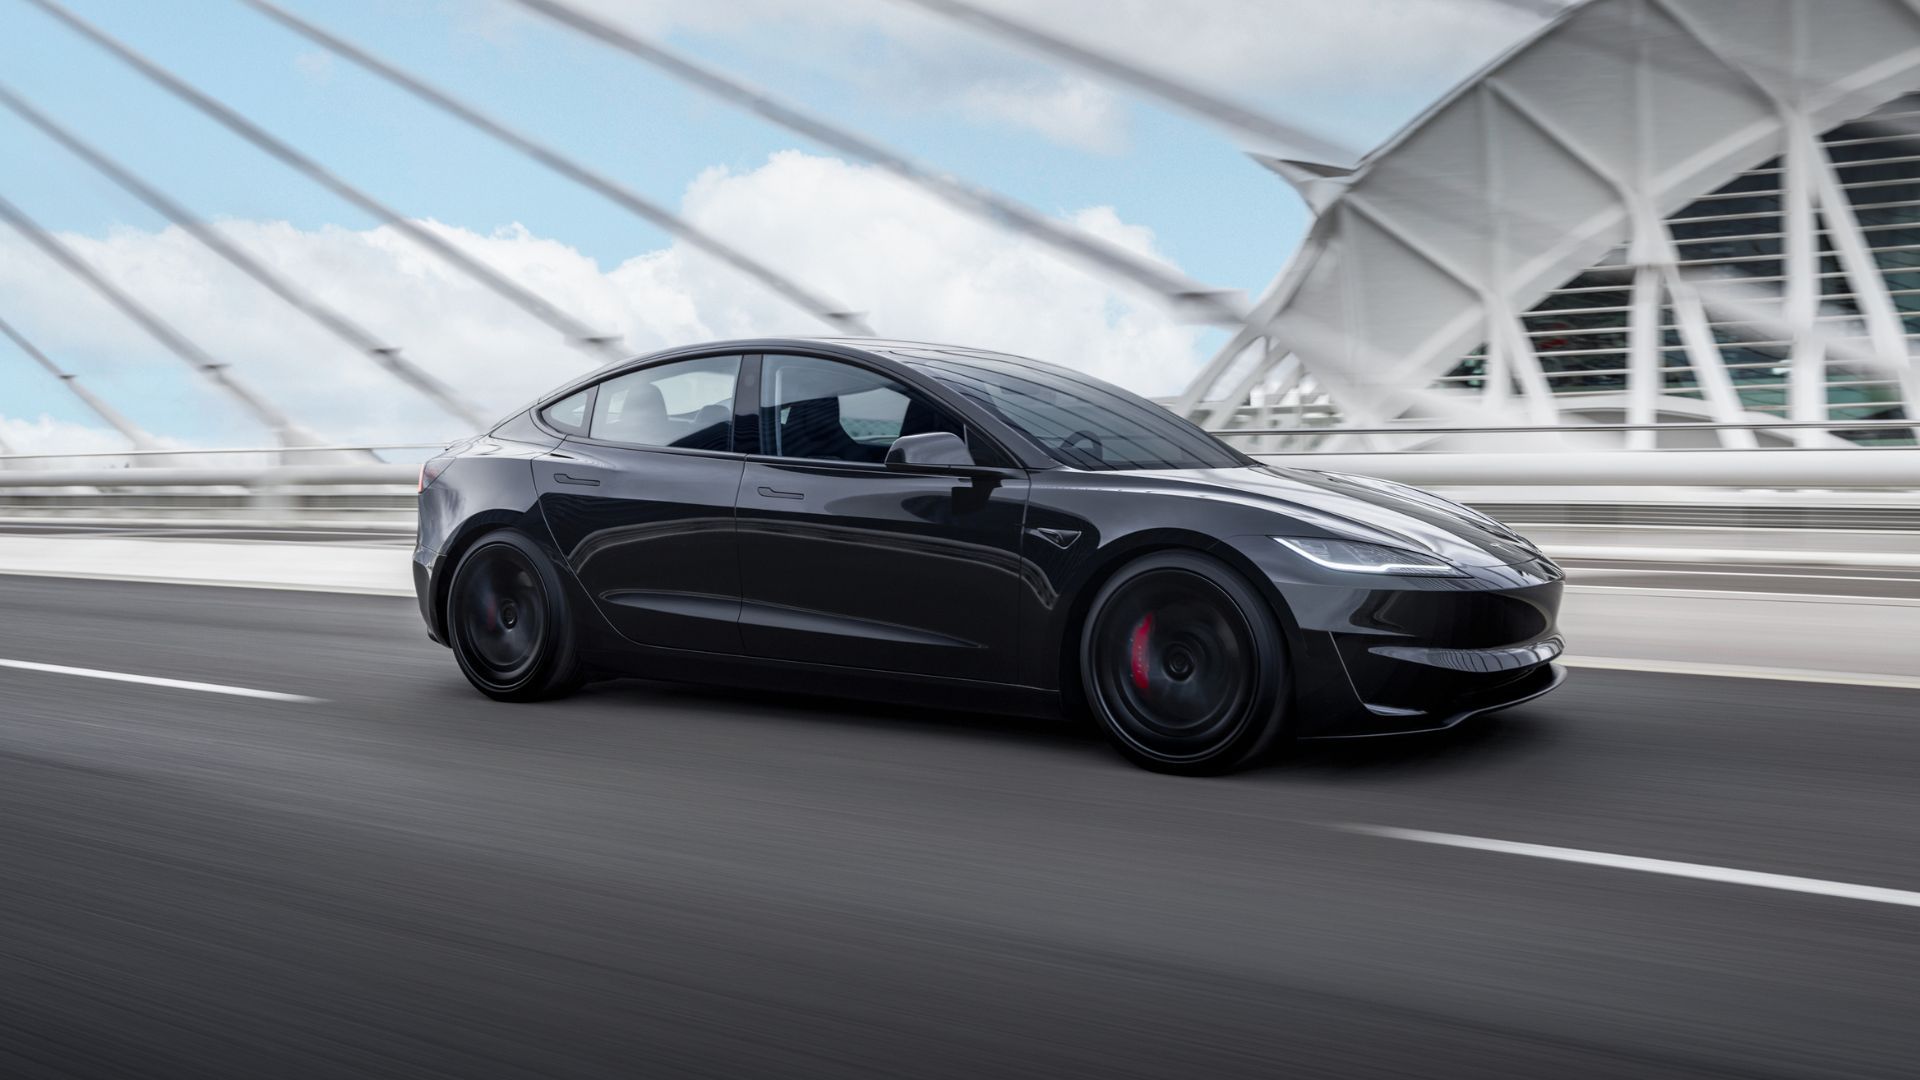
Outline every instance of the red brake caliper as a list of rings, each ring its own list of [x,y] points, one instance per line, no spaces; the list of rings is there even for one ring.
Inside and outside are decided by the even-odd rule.
[[[1132,681],[1139,690],[1145,693],[1149,688],[1148,661],[1147,653],[1153,618],[1149,612],[1136,626],[1132,634],[1130,649],[1130,664]]]

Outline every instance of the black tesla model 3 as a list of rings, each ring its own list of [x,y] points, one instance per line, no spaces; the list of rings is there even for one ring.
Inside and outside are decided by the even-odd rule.
[[[1529,542],[1488,517],[1419,490],[1370,478],[1262,465],[1153,403],[1082,374],[1019,357],[958,347],[874,340],[760,339],[677,349],[603,369],[556,391],[484,434],[454,445],[422,469],[414,579],[426,624],[481,693],[509,702],[555,697],[592,678],[631,675],[1037,714],[1092,715],[1122,754],[1148,769],[1214,774],[1251,764],[1283,739],[1380,735],[1437,729],[1547,693],[1563,679],[1555,624],[1563,574]]]

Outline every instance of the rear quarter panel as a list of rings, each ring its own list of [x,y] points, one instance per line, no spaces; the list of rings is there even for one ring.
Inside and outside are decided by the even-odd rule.
[[[423,614],[437,639],[444,640],[444,604],[448,574],[470,542],[493,529],[507,527],[526,534],[564,566],[540,510],[530,462],[558,445],[561,440],[528,423],[507,422],[491,434],[456,443],[445,454],[453,460],[419,496],[417,541],[414,555],[415,575]]]

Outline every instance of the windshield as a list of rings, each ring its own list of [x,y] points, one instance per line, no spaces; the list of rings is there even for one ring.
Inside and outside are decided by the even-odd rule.
[[[1141,470],[1227,468],[1247,464],[1243,457],[1186,420],[1149,401],[1098,380],[1056,366],[970,353],[962,359],[914,352],[898,358],[966,396],[1041,446],[1060,464],[1086,470]]]

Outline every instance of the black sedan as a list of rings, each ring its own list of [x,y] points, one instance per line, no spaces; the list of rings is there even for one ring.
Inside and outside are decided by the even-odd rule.
[[[877,340],[763,339],[681,348],[606,368],[556,391],[482,435],[454,445],[423,467],[414,576],[423,617],[482,694],[515,702],[561,696],[593,678],[630,675],[1036,714],[1091,715],[1125,757],[1159,771],[1214,774],[1252,764],[1285,739],[1377,735],[1437,729],[1547,693],[1562,680],[1555,623],[1563,576],[1532,544],[1490,518],[1420,490],[1374,479],[1262,465],[1151,402],[1071,370],[984,350]]]

